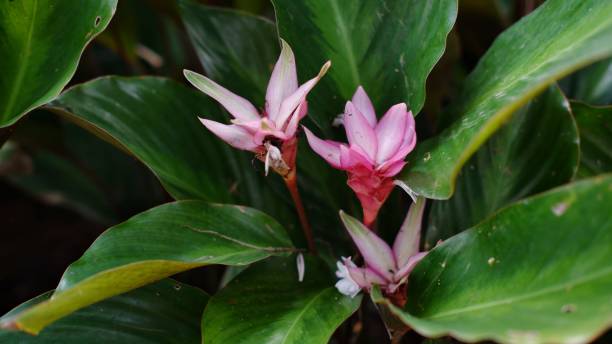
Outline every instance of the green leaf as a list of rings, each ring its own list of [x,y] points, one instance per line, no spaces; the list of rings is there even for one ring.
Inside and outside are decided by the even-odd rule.
[[[361,296],[352,299],[341,294],[334,287],[335,280],[323,261],[315,257],[305,256],[305,273],[303,282],[299,282],[296,265],[296,256],[291,256],[286,258],[272,258],[252,266],[233,279],[225,288],[212,297],[203,315],[202,323],[203,343],[207,344],[222,343],[284,343],[327,343],[336,328],[359,308]]]
[[[366,1],[314,0],[309,1],[273,0],[280,36],[290,43],[297,57],[297,66],[303,79],[315,76],[325,61],[332,60],[332,67],[309,96],[310,117],[323,129],[329,129],[333,118],[343,110],[345,101],[351,98],[358,85],[363,85],[381,116],[392,104],[407,102],[415,115],[421,110],[425,97],[425,83],[427,76],[444,51],[446,38],[454,23],[457,12],[457,0],[445,0],[432,2],[415,0],[395,1]]]
[[[168,279],[161,281],[103,301],[80,310],[53,324],[36,336],[14,331],[0,331],[0,342],[25,344],[32,343],[143,343],[201,343],[200,318],[209,297],[202,290]],[[21,305],[6,315],[7,316],[49,300],[53,292],[48,292]]]
[[[74,74],[81,54],[87,44],[99,33],[103,31],[113,16],[118,0],[96,0],[85,3],[79,0],[54,1],[48,0],[21,0],[19,1],[4,1],[0,9],[0,76],[0,127],[10,126],[32,109],[48,102],[58,95]]]
[[[449,335],[466,342],[490,340],[506,343],[578,343],[589,342],[611,325],[612,313],[612,249],[612,222],[610,218],[610,205],[612,201],[612,175],[606,175],[571,184],[514,204],[497,213],[494,217],[446,241],[432,250],[416,267],[409,278],[408,303],[403,310],[393,305],[376,293],[372,294],[376,301],[422,335],[433,337]]]
[[[612,172],[612,106],[600,107],[592,106],[577,102],[572,102],[571,105],[580,133],[580,146],[581,150],[580,163],[578,174],[581,177],[593,176],[607,172]]]
[[[254,104],[263,107],[267,84],[280,50],[274,23],[264,18],[233,10],[204,6],[191,0],[179,0],[182,19],[187,29],[189,37],[202,65],[210,78],[227,89],[248,99]]]
[[[461,168],[476,151],[514,112],[556,80],[583,66],[612,54],[612,15],[612,2],[595,0],[548,0],[530,15],[524,18],[500,35],[467,79],[457,102],[448,111],[458,115],[458,119],[438,136],[417,145],[417,150],[408,157],[409,163],[400,178],[414,191],[429,198],[447,199],[453,194],[455,180]]]
[[[263,177],[263,169],[256,171],[252,153],[235,150],[208,131],[197,119],[198,115],[223,122],[229,122],[218,106],[205,95],[168,79],[153,77],[103,77],[71,88],[51,103],[49,108],[113,144],[142,161],[158,178],[169,193],[176,199],[198,199],[217,202],[233,202],[249,205],[265,211],[284,223],[291,223],[295,216],[289,199],[285,202],[279,201],[278,189],[286,193],[285,189],[271,188],[281,181]]]
[[[565,86],[566,93],[571,99],[575,99],[593,105],[612,105],[612,59],[607,59],[589,66],[573,74],[562,81],[562,86]]]
[[[0,162],[0,171],[4,166],[8,166],[16,159],[23,159],[28,162],[28,169],[15,171],[2,176],[12,184],[48,204],[73,209],[87,218],[98,222],[109,223],[116,216],[104,192],[73,163],[66,159],[46,151],[37,152],[30,155],[17,150],[14,157],[4,163]],[[2,149],[13,149],[16,147],[6,144]]]
[[[210,204],[199,201],[181,201],[160,206],[138,215],[121,224],[113,227],[100,236],[81,258],[71,265],[64,274],[52,298],[0,323],[0,327],[18,328],[31,333],[36,333],[52,322],[76,310],[101,300],[139,287],[182,271],[211,264],[244,265],[275,255],[284,254],[294,250],[282,227],[273,219],[259,211],[241,206]]]
[[[578,133],[568,102],[557,86],[550,86],[548,90],[515,113],[510,121],[479,149],[458,177],[456,192],[451,199],[444,201],[435,201],[430,213],[425,244],[432,248],[438,240],[447,238],[478,223],[503,206],[536,193],[541,192],[570,181],[578,168],[580,151]]]
[[[207,131],[198,121],[197,115],[204,113],[222,121],[218,107],[204,96],[171,80],[153,77],[126,78],[120,77],[104,77],[71,88],[50,104],[50,108],[135,156],[146,164],[161,181],[170,194],[177,199],[195,198],[212,201],[228,201],[230,196],[228,191],[233,180],[224,167],[231,164],[232,157],[228,147]]]

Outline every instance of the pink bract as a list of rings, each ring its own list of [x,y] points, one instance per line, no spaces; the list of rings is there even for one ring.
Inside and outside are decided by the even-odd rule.
[[[371,100],[360,85],[356,91],[351,101],[347,101],[343,117],[343,122],[348,140],[348,144],[329,140],[323,140],[317,137],[309,130],[305,129],[308,141],[313,150],[335,168],[347,171],[349,175],[348,184],[358,196],[364,212],[364,223],[369,227],[374,221],[380,208],[390,193],[393,187],[393,177],[401,171],[405,164],[404,158],[412,151],[416,143],[415,121],[411,113],[404,102],[392,106],[378,122]]]
[[[307,103],[306,98],[308,94],[326,72],[332,63],[329,61],[325,63],[317,76],[298,87],[295,59],[291,47],[282,39],[282,50],[279,58],[274,67],[267,89],[265,107],[261,114],[249,101],[231,92],[206,77],[192,71],[185,70],[184,75],[194,86],[220,103],[232,116],[231,124],[225,124],[207,119],[200,118],[201,123],[217,136],[235,148],[254,152],[263,160],[271,162],[271,167],[281,173],[284,168],[292,169],[294,164],[286,155],[284,151],[294,151],[296,147],[286,147],[296,144],[295,136],[299,121],[307,114]],[[282,160],[273,160],[274,157]]]

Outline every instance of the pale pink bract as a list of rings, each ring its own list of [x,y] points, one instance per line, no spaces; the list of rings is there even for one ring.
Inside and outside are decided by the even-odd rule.
[[[298,123],[307,114],[307,105],[306,96],[326,72],[332,63],[329,61],[325,63],[317,76],[298,87],[295,58],[290,46],[282,39],[282,50],[279,58],[274,67],[267,89],[265,107],[264,111],[260,114],[254,106],[247,100],[229,91],[206,77],[192,71],[185,70],[184,75],[194,86],[220,103],[232,116],[231,124],[225,124],[207,119],[200,118],[201,123],[217,136],[235,148],[251,151],[258,154],[259,158],[266,162],[266,172],[269,162],[273,169],[284,176],[294,169],[295,161],[295,151],[297,142],[295,138]]]

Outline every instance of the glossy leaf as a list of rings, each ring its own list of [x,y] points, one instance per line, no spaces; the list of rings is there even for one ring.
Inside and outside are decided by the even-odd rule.
[[[71,265],[64,274],[52,298],[1,322],[1,326],[21,329],[27,332],[36,333],[52,322],[83,307],[104,299],[130,290],[185,270],[212,264],[245,265],[268,257],[293,251],[292,245],[282,227],[267,215],[253,209],[239,206],[210,204],[199,201],[184,201],[163,205],[138,215],[121,224],[113,227],[100,236],[81,258]]]
[[[263,177],[263,171],[255,171],[252,154],[238,151],[224,143],[202,126],[197,117],[201,116],[223,122],[228,121],[217,105],[210,99],[196,90],[189,89],[169,79],[150,77],[127,78],[119,77],[105,77],[76,86],[65,92],[50,105],[50,109],[61,114],[72,121],[138,158],[157,176],[167,191],[176,199],[199,199],[218,202],[237,202],[261,209],[284,223],[292,223],[294,216],[289,197],[285,203],[278,195],[279,188],[274,189],[269,186],[277,180]]]
[[[612,172],[612,106],[600,107],[592,106],[577,102],[572,102],[571,106],[580,132],[580,146],[581,150],[580,163],[578,174],[581,177],[593,176],[608,172]]]
[[[609,212],[612,201],[612,175],[606,175],[568,185],[514,204],[500,211],[493,217],[437,246],[417,265],[408,282],[408,303],[403,310],[380,297],[380,291],[373,294],[375,300],[419,333],[429,337],[450,335],[462,341],[472,342],[484,340],[493,340],[504,343],[586,343],[609,327],[612,316],[612,223]]]
[[[223,154],[227,148],[212,135],[207,132],[198,121],[197,115],[205,113],[209,116],[219,116],[219,110],[210,100],[196,92],[167,79],[151,77],[132,78],[112,77],[104,77],[72,88],[63,94],[50,104],[51,108],[73,121],[139,158],[156,174],[171,195],[177,199],[194,198],[216,201],[226,201],[230,198],[228,190],[231,180],[223,166],[227,166],[229,157]]]
[[[439,239],[443,240],[478,223],[503,206],[536,193],[541,192],[570,181],[578,168],[580,151],[578,133],[568,102],[557,86],[550,86],[547,91],[514,114],[512,119],[489,140],[479,150],[469,161],[457,179],[457,190],[450,200],[434,202],[430,213],[426,238],[426,246],[433,247]]]
[[[25,344],[34,343],[101,343],[174,343],[178,344],[189,343],[197,344],[201,342],[200,325],[201,314],[209,298],[207,294],[197,288],[189,286],[173,280],[167,279],[154,284],[143,287],[84,308],[54,323],[36,336],[14,331],[0,330],[0,342]],[[17,313],[21,310],[49,300],[54,292],[48,292],[21,305],[7,315]]]
[[[612,105],[612,59],[609,58],[589,66],[573,74],[562,81],[561,85],[564,86],[567,94],[572,99],[578,100],[593,105]]]
[[[118,0],[96,0],[83,3],[79,0],[54,1],[48,0],[21,0],[19,1],[4,1],[0,9],[0,73],[0,127],[9,126],[31,110],[48,102],[58,95],[74,74],[82,52],[87,44],[99,33],[103,31],[113,16]]]
[[[202,323],[203,343],[207,344],[222,343],[284,343],[327,343],[336,328],[358,308],[361,300],[360,296],[352,299],[341,294],[334,288],[335,279],[322,260],[306,255],[304,280],[299,283],[295,255],[285,258],[272,258],[252,266],[233,279],[229,284],[212,298],[203,315]]]
[[[323,129],[329,129],[333,120],[344,108],[344,103],[350,99],[358,86],[363,85],[380,114],[394,104],[406,101],[415,115],[421,110],[425,97],[425,82],[429,73],[444,51],[446,38],[456,18],[457,4],[456,0],[428,1],[411,0],[401,1],[364,1],[314,0],[307,1],[273,0],[279,33],[293,48],[297,57],[298,72],[302,76],[315,75],[324,61],[331,60],[333,66],[309,96],[310,117]]]
[[[458,120],[437,136],[418,145],[416,150],[408,158],[409,164],[400,177],[414,191],[429,198],[446,199],[453,194],[455,180],[461,168],[483,143],[519,108],[554,81],[587,64],[612,55],[612,15],[612,2],[595,0],[548,0],[532,13],[501,34],[467,79],[457,101],[448,111],[458,115]]]
[[[181,0],[179,3],[181,11],[181,16],[193,45],[202,65],[210,78],[227,89],[248,99],[254,104],[263,107],[266,88],[275,62],[280,51],[274,23],[264,18],[237,11],[205,6],[197,3],[192,0]]]

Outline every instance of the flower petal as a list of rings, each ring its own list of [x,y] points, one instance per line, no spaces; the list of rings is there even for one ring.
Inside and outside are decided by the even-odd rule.
[[[217,136],[227,143],[236,148],[244,150],[255,151],[258,146],[254,141],[252,135],[246,130],[236,125],[227,125],[210,120],[200,118],[201,123],[205,126]]]
[[[386,242],[377,236],[356,219],[340,211],[340,216],[346,228],[357,247],[361,253],[367,266],[380,275],[388,280],[392,280],[393,276],[397,270],[394,257],[393,252]]]
[[[374,284],[381,285],[385,285],[390,282],[383,277],[378,274],[373,270],[367,267],[362,268],[347,266],[347,269],[351,277],[360,287],[365,288],[370,288]]]
[[[395,278],[397,281],[401,281],[407,277],[421,260],[426,256],[428,252],[420,252],[410,257],[409,258],[405,265],[403,265],[397,273],[396,272]]]
[[[367,169],[367,171],[373,171],[373,165],[361,150],[358,146],[353,146],[349,147],[341,143],[340,147],[340,168],[345,170],[349,170],[354,169],[359,167]]]
[[[298,106],[301,103],[305,101],[307,95],[310,91],[325,74],[331,65],[331,61],[327,61],[322,67],[318,75],[314,78],[308,81],[302,85],[293,93],[282,102],[278,113],[274,121],[278,128],[282,128],[288,118]]]
[[[368,122],[372,128],[376,127],[377,122],[377,118],[376,116],[374,107],[370,99],[365,91],[362,86],[358,86],[358,87],[352,98],[352,102],[355,106],[362,114]]]
[[[408,262],[409,258],[417,253],[419,248],[422,221],[423,213],[425,208],[426,200],[424,197],[418,197],[415,203],[410,206],[408,213],[397,235],[393,246],[393,250],[397,264],[402,269]]]
[[[189,70],[184,70],[183,72],[188,81],[197,88],[217,101],[236,119],[242,121],[251,121],[259,119],[260,117],[255,107],[247,100],[233,93],[204,76]]]
[[[282,101],[297,90],[298,86],[295,59],[292,49],[285,41],[281,39],[282,50],[278,60],[276,63],[269,82],[268,85],[266,95],[266,112],[269,118],[273,121],[277,118]]]
[[[317,137],[308,129],[304,127],[308,143],[313,150],[335,168],[341,168],[340,159],[340,148],[341,144],[330,140],[322,140]]]
[[[395,154],[382,164],[377,167],[377,170],[383,174],[388,177],[392,177],[396,175],[399,171],[395,172],[395,167],[396,169],[398,163],[403,162],[407,155],[413,150],[416,143],[416,134],[413,128],[409,128],[402,144]]]
[[[359,146],[364,152],[369,159],[373,162],[375,161],[377,152],[377,139],[375,131],[357,108],[350,101],[346,103],[344,119],[344,124],[348,140],[351,145]]]
[[[308,102],[304,101],[298,107],[291,116],[287,124],[287,126],[284,130],[285,135],[288,137],[293,137],[295,134],[300,120],[305,114],[307,110],[307,103]]]
[[[376,127],[376,135],[378,142],[378,150],[376,156],[376,164],[382,164],[395,154],[403,143],[409,119],[406,104],[401,103],[391,107],[382,118]]]

